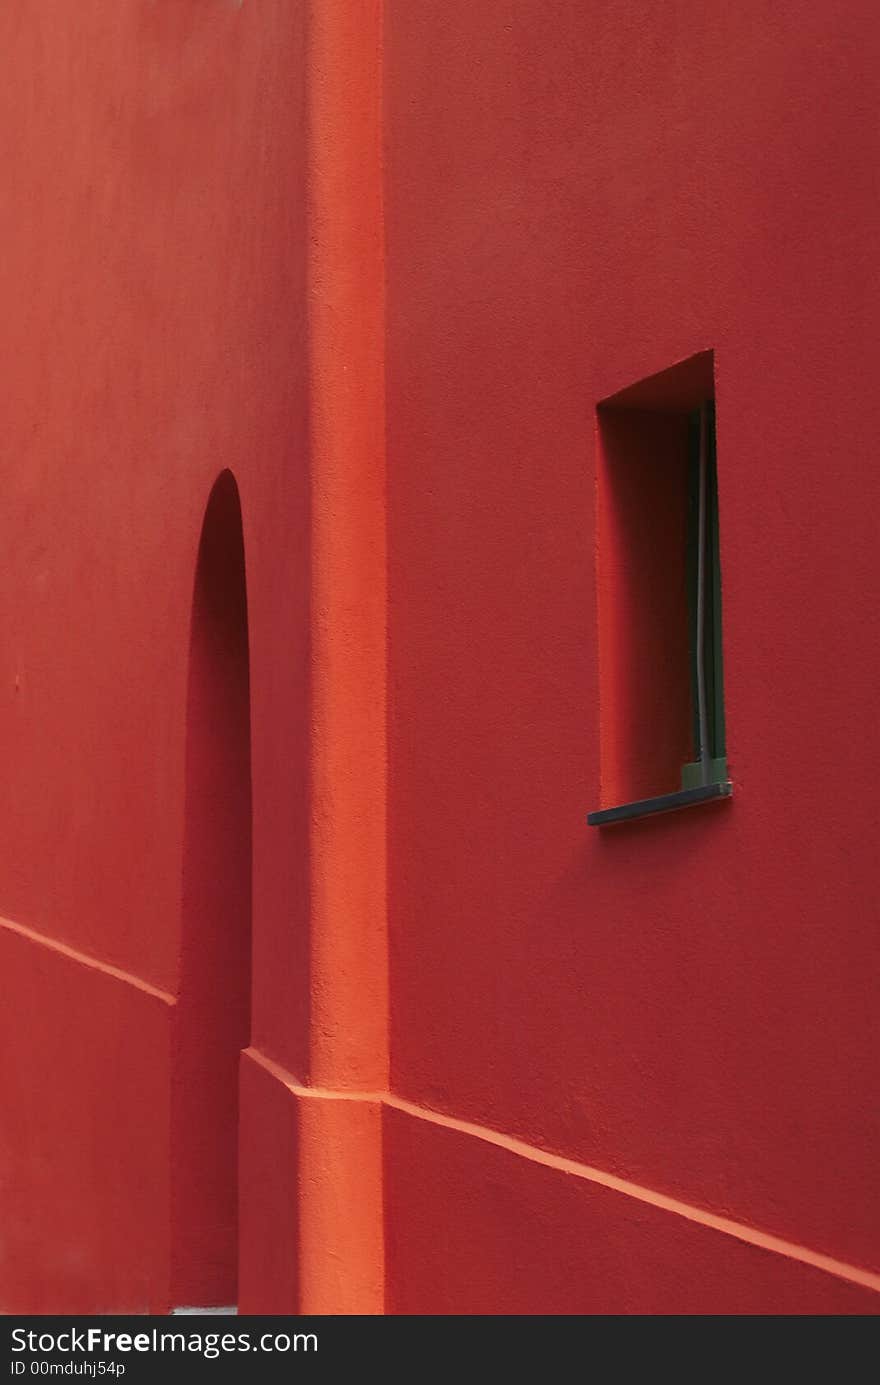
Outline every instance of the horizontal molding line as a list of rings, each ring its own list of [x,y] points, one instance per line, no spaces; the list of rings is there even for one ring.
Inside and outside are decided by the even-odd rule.
[[[299,1098],[379,1103],[418,1119],[471,1136],[533,1162],[602,1187],[769,1252],[778,1254],[880,1294],[880,1274],[853,1266],[829,1256],[705,1210],[599,1169],[547,1151],[487,1127],[438,1112],[387,1092],[338,1091],[301,1085],[279,1065],[252,1048],[247,1054]]]
[[[176,1006],[176,999],[173,995],[122,969],[102,961],[71,946],[12,920],[0,916],[0,928],[87,968],[113,978],[169,1006]]]

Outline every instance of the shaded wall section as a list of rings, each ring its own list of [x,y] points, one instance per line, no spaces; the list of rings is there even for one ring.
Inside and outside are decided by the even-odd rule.
[[[227,470],[212,489],[201,536],[193,600],[187,717],[186,794],[180,972],[172,1085],[172,1297],[177,1305],[221,1306],[237,1303],[238,1217],[239,1062],[250,1036],[251,964],[251,803],[250,692],[246,578],[240,504],[235,479]]]
[[[178,987],[186,786],[187,699],[194,574],[207,497],[223,469],[233,470],[241,489],[251,605],[254,850],[254,1031],[263,1047],[297,1066],[308,1050],[308,776],[309,508],[305,275],[305,29],[308,7],[275,0],[243,4],[97,0],[49,9],[38,0],[0,9],[0,127],[5,249],[0,261],[0,347],[6,363],[0,605],[0,747],[6,787],[0,807],[0,912],[11,924],[0,930],[4,986],[0,1199],[10,1255],[0,1285],[3,1308],[102,1311],[169,1306],[171,1024]],[[295,1204],[295,1176],[285,1169],[285,1205]]]
[[[0,919],[0,959],[6,999],[0,1017],[0,1222],[0,1312],[69,1314],[165,1311],[168,1302],[169,1102],[173,997]]]

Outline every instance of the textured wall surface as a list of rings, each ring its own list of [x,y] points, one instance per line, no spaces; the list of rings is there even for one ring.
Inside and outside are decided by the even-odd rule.
[[[5,577],[0,587],[0,740],[7,791],[0,806],[0,961],[5,979],[2,1110],[0,1217],[9,1254],[0,1285],[4,1308],[132,1310],[169,1303],[170,1046],[181,977],[187,699],[191,617],[199,537],[212,485],[227,467],[240,487],[249,602],[254,839],[253,1042],[298,1069],[308,1054],[308,766],[309,491],[307,462],[304,7],[266,0],[247,4],[91,0],[51,7],[29,0],[0,14],[0,138],[4,252],[0,260],[0,330],[5,364],[2,515]],[[189,1114],[196,1142],[206,1113],[196,1099]],[[296,1178],[288,1173],[284,1196],[293,1203]]]
[[[879,752],[876,526],[880,476],[872,458],[880,407],[873,381],[880,293],[876,259],[878,13],[872,4],[560,3],[389,0],[386,32],[388,329],[391,1084],[400,1095],[863,1267],[880,1268],[880,1208],[875,1194],[878,1135],[876,806],[857,789]],[[596,404],[620,389],[710,348],[715,358],[728,747],[734,794],[728,806],[601,832],[583,826],[601,796],[595,571]],[[518,1215],[517,1171],[473,1152],[481,1182],[444,1269],[452,1287],[482,1263],[498,1308],[538,1296],[558,1238],[554,1218],[531,1217],[516,1289],[497,1280],[496,1229]],[[393,1225],[396,1294],[413,1292],[425,1255],[408,1198]],[[589,1205],[571,1196],[587,1245],[627,1214],[620,1198]],[[586,1255],[566,1303],[607,1305],[600,1263]],[[413,1179],[446,1187],[446,1147],[424,1134]],[[719,1246],[715,1303],[739,1304],[742,1263]],[[626,1253],[656,1256],[669,1222],[648,1220]],[[696,1256],[685,1304],[704,1275]]]
[[[0,12],[0,341],[5,365],[0,643],[0,963],[5,979],[0,1070],[0,1307],[7,1311],[165,1310],[174,1300],[181,1196],[172,1090],[197,946],[211,949],[209,909],[187,933],[187,742],[194,584],[202,523],[216,477],[231,471],[240,494],[248,605],[252,827],[252,1001],[239,1111],[239,1302],[244,1312],[873,1312],[879,1300],[876,812],[859,798],[878,745],[877,437],[877,6],[669,0],[467,0],[191,0],[23,1]],[[602,832],[584,825],[608,785],[609,683],[599,657],[621,609],[597,594],[597,403],[687,358],[714,352],[728,748],[734,799],[719,807]],[[192,1082],[189,1175],[220,1104]]]

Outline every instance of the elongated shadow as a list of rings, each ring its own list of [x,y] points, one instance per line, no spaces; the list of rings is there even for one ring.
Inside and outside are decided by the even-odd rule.
[[[232,473],[223,472],[212,489],[204,519],[193,595],[187,712],[185,825],[179,994],[176,1019],[172,1101],[172,1224],[171,1289],[173,1302],[180,1306],[223,1306],[237,1303],[238,1217],[238,1093],[240,1052],[249,1042],[251,970],[251,792],[248,622],[243,536],[238,488]]]

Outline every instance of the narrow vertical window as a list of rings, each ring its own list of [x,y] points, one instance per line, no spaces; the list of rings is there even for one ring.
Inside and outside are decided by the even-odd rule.
[[[598,405],[597,544],[600,716],[600,807],[588,815],[590,825],[603,826],[729,797],[722,661],[721,570],[713,354],[706,351],[606,398]]]

